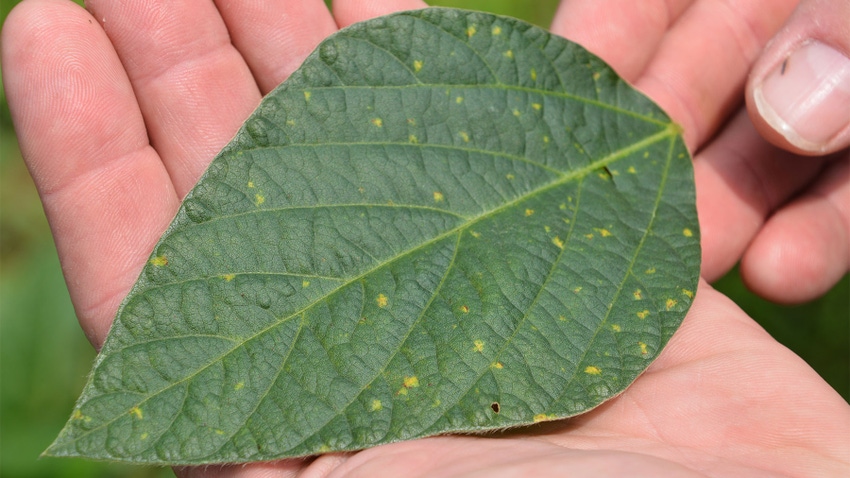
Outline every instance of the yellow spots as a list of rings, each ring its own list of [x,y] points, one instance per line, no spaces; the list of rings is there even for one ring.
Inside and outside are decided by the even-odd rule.
[[[670,298],[668,298],[665,304],[666,308],[668,311],[675,307],[677,305],[678,301],[674,299]]]
[[[646,150],[643,154],[643,158],[645,159],[649,158],[649,152],[647,151]]]
[[[417,136],[410,134],[408,139],[410,144],[418,144],[419,141],[418,140]]]
[[[418,73],[419,72],[420,72],[423,66],[423,62],[420,60],[415,60],[413,63],[414,72]]]
[[[511,59],[513,59],[514,56],[512,50],[508,49],[510,50],[506,50],[503,54],[506,58]]]
[[[573,292],[577,294],[581,292],[583,288],[583,287],[580,286],[573,289]]]
[[[82,411],[78,409],[73,412],[71,419],[76,420],[81,420],[87,423],[91,421],[92,420],[90,416],[85,415],[81,412]]]
[[[557,236],[556,236],[552,239],[552,243],[560,249],[563,250],[564,248],[564,242]]]
[[[381,118],[373,118],[371,121],[372,124],[377,127],[380,128],[383,126],[383,122]]]
[[[551,227],[547,225],[545,226],[544,227],[544,231],[547,233],[551,232]]]
[[[414,376],[409,376],[404,378],[403,385],[407,389],[411,388],[415,388],[419,386],[419,382],[418,377]]]
[[[500,370],[504,368],[503,364],[500,362],[494,362],[491,366],[492,368]]]
[[[310,285],[311,284],[309,280],[303,280],[302,283],[302,288],[308,288]]]
[[[221,276],[219,276],[227,282],[231,282],[236,276],[235,274],[231,273],[229,274],[225,274]]]
[[[491,33],[493,36],[497,36],[501,34],[502,32],[501,28],[498,26],[494,26],[491,31]]]
[[[689,298],[689,299],[693,299],[694,295],[694,292],[690,290],[686,289],[682,289],[682,294]]]
[[[472,38],[477,32],[477,29],[475,25],[470,25],[466,30],[466,34],[468,38]]]
[[[468,133],[464,131],[460,131],[458,134],[461,138],[463,141],[468,143],[470,141],[470,137]]]
[[[587,366],[584,371],[586,374],[595,375],[600,375],[602,371],[601,370],[601,369],[595,366]]]
[[[532,108],[537,111],[539,111],[542,109],[542,105],[539,103],[532,103]]]
[[[567,320],[567,318],[563,315],[559,315],[559,321],[564,322],[568,321]]]
[[[640,289],[636,289],[633,293],[633,298],[636,300],[642,300],[642,290]]]
[[[470,235],[471,235],[476,239],[481,237],[481,234],[478,232],[474,231],[470,231]]]
[[[290,119],[291,120],[286,120],[285,124],[288,126],[295,126],[296,122],[295,121]]]
[[[509,180],[513,180],[515,179],[515,175],[511,173],[507,173],[505,177]]]
[[[460,311],[465,314],[468,314],[470,310],[471,309],[467,306],[469,305],[461,305],[460,307]]]
[[[598,81],[599,80],[601,76],[600,72],[594,72],[592,76],[592,77],[594,81]]]
[[[376,399],[371,402],[371,410],[374,411],[379,411],[383,409],[382,402]]]
[[[521,112],[517,109],[513,109],[512,113],[515,117],[519,117],[521,116]]]
[[[326,453],[331,451],[332,450],[331,447],[325,444],[321,445],[317,451],[319,452],[317,453]]]
[[[693,237],[693,231],[689,228],[684,228],[682,232],[682,234],[686,237]]]
[[[559,206],[560,211],[561,210],[565,210],[567,209],[567,205],[565,203],[561,203]]]
[[[312,93],[309,91],[305,91],[303,92],[306,103],[310,101]]]
[[[648,354],[647,344],[642,342],[638,342],[641,352],[641,354],[645,355]]]
[[[237,391],[238,391],[244,388],[245,384],[244,382],[240,381],[234,386],[234,390]]]
[[[587,233],[589,234],[585,234],[584,237],[589,240],[593,239],[594,235],[591,233]]]
[[[615,332],[621,332],[622,330],[621,326],[616,324],[613,324],[611,327],[611,329]]]
[[[594,228],[594,232],[595,231],[600,234],[601,237],[608,237],[612,236],[612,234],[609,230],[602,228]]]
[[[456,104],[460,104],[463,103],[464,99],[462,96],[459,96],[455,98],[455,100]]]
[[[549,414],[549,415],[541,413],[534,416],[533,419],[534,423],[538,423],[540,422],[552,420],[556,418],[554,415]]]
[[[266,200],[264,196],[258,193],[255,196],[255,205],[258,206],[262,205],[265,201]]]
[[[649,310],[644,310],[642,311],[636,313],[636,314],[638,318],[643,319],[644,319],[649,316],[650,313]]]
[[[524,213],[525,216],[528,217],[532,216],[535,212],[533,209],[526,209]]]
[[[224,431],[220,429],[216,429],[215,432],[218,435],[224,435],[225,433]]]
[[[440,202],[444,202],[445,198],[443,194],[443,193],[434,190],[433,195],[434,202],[438,203]]]
[[[530,77],[532,81],[536,81],[537,79],[537,74],[536,70],[532,68],[529,73]]]
[[[656,269],[655,267],[651,267],[651,268],[646,269],[644,273],[647,275],[651,275],[656,273]]]
[[[146,432],[145,432],[140,435],[140,440],[146,440],[149,436],[150,435]]]
[[[627,172],[631,174],[635,174],[637,173],[635,168],[633,167],[635,166],[630,166],[627,170]]]
[[[473,350],[480,353],[483,352],[485,343],[481,340],[475,340]]]
[[[162,255],[150,259],[149,263],[154,266],[157,267],[162,267],[168,265],[168,260],[166,256]]]
[[[379,294],[376,300],[377,305],[381,308],[385,308],[388,304],[388,297],[383,294]]]
[[[254,188],[255,186],[254,182],[253,181],[249,181],[247,184],[247,187],[250,188]]]
[[[415,119],[413,118],[408,118],[407,121],[408,125],[412,126],[416,126],[417,123]]]
[[[141,409],[137,406],[131,408],[129,412],[131,415],[135,416],[139,420],[143,419],[143,413]]]
[[[547,144],[550,142],[550,137],[545,135],[543,137],[543,141],[546,145]]]

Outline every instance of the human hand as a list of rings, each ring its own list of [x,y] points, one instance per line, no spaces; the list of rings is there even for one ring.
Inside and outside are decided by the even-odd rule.
[[[28,0],[10,16],[3,34],[4,79],[24,154],[38,186],[55,236],[68,285],[83,327],[94,344],[100,346],[117,307],[146,261],[149,251],[176,211],[179,201],[265,93],[291,72],[318,42],[337,27],[321,1],[285,2],[281,5],[196,1],[153,7],[136,2],[90,2],[93,18],[67,1]],[[739,474],[750,476],[758,470],[797,474],[834,471],[850,462],[841,445],[847,441],[848,407],[812,370],[770,338],[737,308],[703,283],[688,319],[652,368],[619,397],[577,419],[543,425],[494,438],[444,437],[373,448],[357,454],[328,454],[314,461],[292,460],[239,467],[182,469],[185,476],[256,476],[335,473],[366,476],[419,473],[426,476],[517,472],[556,474],[567,468],[597,474],[639,471],[650,475]],[[678,85],[681,97],[664,106],[686,127],[692,149],[706,142],[733,106],[747,68],[738,68],[739,82],[697,84],[693,93],[687,81]],[[677,70],[675,48],[634,48],[628,36],[618,46],[630,45],[638,57],[655,58],[661,72],[645,82],[650,94],[654,83],[661,98],[666,78],[689,73],[686,64]],[[336,18],[340,26],[397,8],[416,8],[416,2],[337,1]],[[710,93],[713,107],[698,110],[692,128],[672,104]],[[657,26],[656,37],[677,27],[704,30],[705,23],[691,22]],[[632,16],[635,2],[627,2],[617,16]],[[747,15],[762,15],[756,8]]]

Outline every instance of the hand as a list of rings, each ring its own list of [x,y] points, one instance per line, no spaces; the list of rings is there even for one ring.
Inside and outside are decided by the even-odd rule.
[[[182,197],[267,91],[286,77],[322,38],[339,26],[393,10],[420,7],[418,1],[337,1],[334,21],[320,0],[269,2],[206,1],[160,2],[157,8],[137,2],[91,1],[92,16],[66,1],[27,0],[9,16],[2,38],[4,78],[23,153],[38,186],[53,230],[68,285],[83,328],[96,347],[101,344],[118,305],[135,280],[154,243],[173,216]],[[325,455],[313,461],[292,460],[241,467],[209,467],[177,470],[182,476],[356,475],[453,476],[476,473],[557,475],[567,468],[595,476],[635,472],[663,476],[706,474],[751,476],[756,473],[833,474],[850,463],[844,444],[850,440],[850,412],[846,403],[800,360],[774,341],[729,301],[703,283],[688,317],[659,360],[624,394],[580,418],[524,429],[497,437],[442,437],[378,447],[358,453]],[[762,0],[743,12],[718,10],[719,2],[666,2],[679,6],[666,24],[654,24],[635,14],[651,4],[626,1],[618,8],[608,8],[602,24],[591,0],[576,0],[564,4],[552,28],[589,46],[660,103],[686,128],[688,144],[697,151],[698,184],[706,250],[706,272],[718,271],[741,254],[723,246],[759,229],[755,219],[749,229],[721,230],[706,221],[706,199],[743,185],[734,174],[717,175],[736,166],[722,159],[729,155],[766,166],[772,153],[741,113],[709,143],[726,117],[736,109],[751,60],[789,14],[793,1]],[[769,211],[748,206],[752,195],[732,200],[737,216],[761,218]],[[624,27],[625,37],[594,34],[591,25]],[[804,182],[798,171],[785,179],[802,183],[789,189],[780,181],[779,193],[788,194]],[[748,36],[746,25],[755,25],[758,35]],[[703,185],[713,179],[718,183],[714,190]]]
[[[805,0],[789,19],[797,1],[739,2],[732,8],[725,2],[695,1],[647,2],[639,8],[627,1],[595,2],[582,0],[563,2],[552,30],[586,45],[666,109],[684,127],[688,145],[695,152],[695,168],[703,250],[703,276],[711,282],[730,269],[743,256],[741,271],[750,289],[776,302],[795,303],[813,299],[827,291],[850,268],[850,112],[850,31],[847,27],[850,5],[844,0]],[[818,103],[809,104],[803,115],[793,117],[791,108],[804,106],[788,104],[796,84],[800,89],[816,84],[814,74],[794,56],[785,62],[791,53],[812,40],[833,48],[822,62],[832,62],[822,74],[819,93],[832,92]],[[779,107],[809,139],[789,140],[765,119],[765,110],[756,108],[755,92],[771,92],[771,99],[786,98]],[[745,95],[756,130],[741,105],[741,93],[755,60]],[[787,79],[765,81],[772,71],[781,70],[785,63]],[[793,153],[824,156],[819,158],[803,157]],[[777,146],[769,144],[757,131]]]

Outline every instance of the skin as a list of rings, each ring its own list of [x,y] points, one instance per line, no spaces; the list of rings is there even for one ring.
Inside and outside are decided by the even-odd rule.
[[[2,33],[2,63],[5,87],[23,154],[38,187],[55,239],[71,296],[86,335],[99,348],[116,311],[187,191],[265,94],[289,75],[320,40],[340,27],[381,14],[425,6],[414,0],[337,0],[332,16],[321,0],[280,1],[190,0],[179,2],[89,1],[88,12],[65,0],[25,0],[9,15]],[[659,359],[624,393],[583,416],[483,437],[446,436],[382,446],[355,453],[228,467],[181,468],[175,471],[184,477],[531,476],[677,476],[838,476],[850,466],[850,406],[809,367],[768,335],[743,312],[703,280],[690,313]],[[808,2],[794,15],[796,0],[717,1],[713,0],[573,0],[562,3],[551,30],[586,45],[662,106],[685,128],[686,143],[694,151],[705,281],[715,280],[743,256],[742,268],[751,286],[770,298],[792,302],[813,299],[847,271],[850,260],[850,186],[845,139],[839,135],[824,158],[801,157],[771,144],[784,145],[741,106],[753,83],[794,46],[807,20],[805,5],[837,10],[842,0]]]

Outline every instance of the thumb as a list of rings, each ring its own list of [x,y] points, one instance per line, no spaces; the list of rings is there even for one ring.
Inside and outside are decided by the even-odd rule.
[[[753,123],[766,139],[776,145],[800,154],[819,155],[835,152],[850,145],[850,0],[804,0],[762,53],[752,70],[747,87],[747,106]]]

